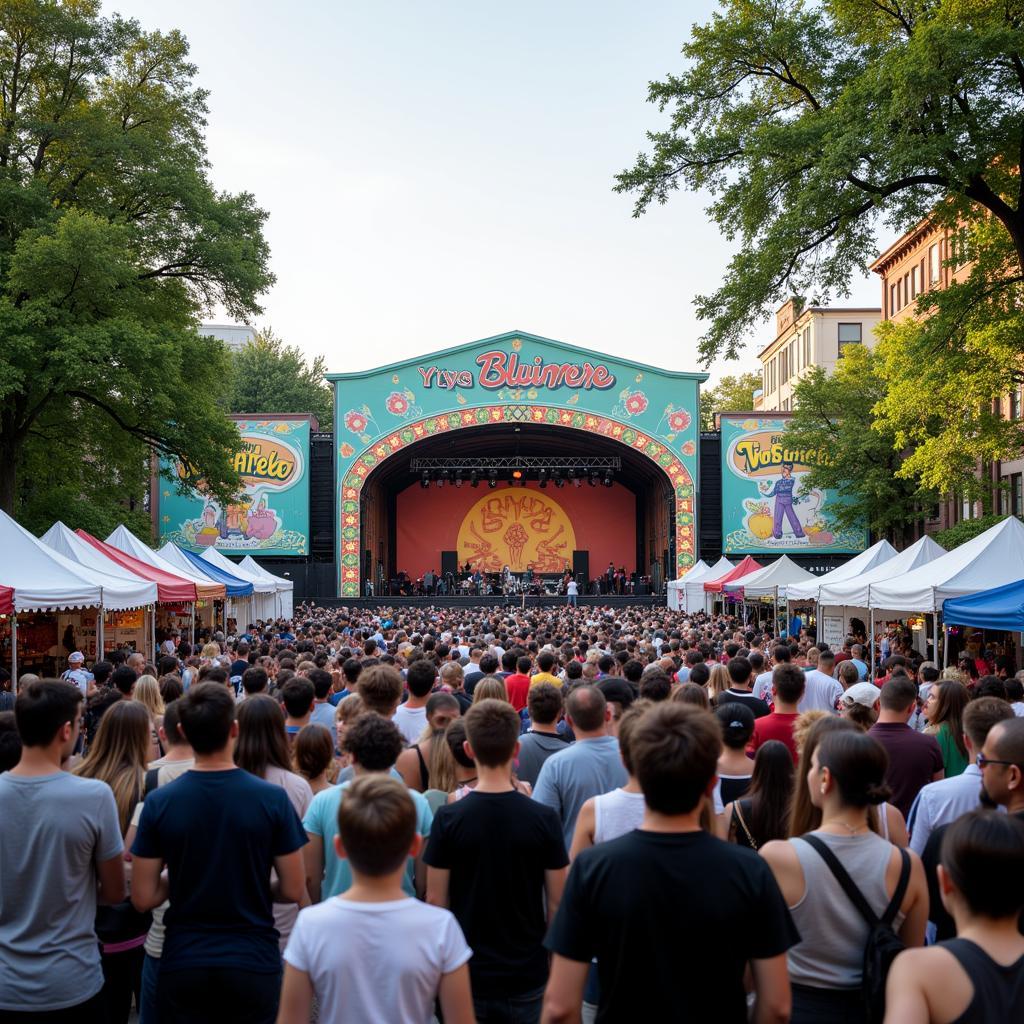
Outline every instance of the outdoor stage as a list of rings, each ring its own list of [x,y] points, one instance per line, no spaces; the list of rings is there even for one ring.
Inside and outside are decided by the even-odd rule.
[[[566,606],[565,596],[528,596],[515,599],[497,595],[484,596],[389,597],[341,598],[316,602],[321,606],[371,609],[376,608],[498,608],[516,609],[547,608]],[[577,597],[578,607],[610,608],[665,607],[666,601],[665,596],[640,596],[589,595]]]
[[[420,595],[432,576],[447,582],[447,606],[502,605],[506,597],[460,597],[452,591],[492,587],[500,575],[503,589],[528,589],[530,578],[576,579],[582,605],[614,603],[591,592],[593,580],[615,574],[615,591],[636,592],[622,602],[645,604],[696,561],[698,385],[707,375],[664,370],[516,331],[364,372],[327,375],[335,387],[335,436],[340,599],[361,604],[371,583],[378,603],[397,603],[400,594],[413,603],[442,603]],[[552,606],[566,601],[564,594],[527,597],[530,606]]]

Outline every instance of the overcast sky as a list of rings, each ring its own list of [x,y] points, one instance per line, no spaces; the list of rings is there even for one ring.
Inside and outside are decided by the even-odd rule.
[[[340,0],[117,0],[104,8],[139,18],[146,28],[180,28],[190,41],[200,84],[211,91],[208,141],[214,184],[230,191],[250,190],[269,215],[267,230],[277,284],[264,298],[265,315],[257,320],[312,355],[323,353],[332,372],[360,369],[517,329],[675,369],[697,369],[698,324],[691,300],[716,288],[731,249],[704,213],[705,198],[682,192],[636,221],[631,216],[632,199],[612,193],[613,175],[630,164],[645,145],[644,132],[666,122],[645,100],[648,81],[682,69],[680,50],[694,21],[704,21],[715,5],[707,0],[617,0],[431,0]],[[713,365],[713,375],[756,367],[755,352],[775,333],[768,325],[752,337],[743,362]],[[861,280],[849,302],[877,305],[877,282]]]

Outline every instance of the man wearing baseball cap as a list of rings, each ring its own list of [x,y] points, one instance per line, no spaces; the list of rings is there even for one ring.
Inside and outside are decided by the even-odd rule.
[[[77,686],[85,698],[88,694],[94,677],[84,668],[85,656],[79,651],[75,651],[68,655],[68,668],[60,678]]]

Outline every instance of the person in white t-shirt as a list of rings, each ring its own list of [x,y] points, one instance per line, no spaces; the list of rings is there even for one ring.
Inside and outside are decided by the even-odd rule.
[[[426,703],[437,680],[437,674],[434,662],[426,658],[421,658],[412,662],[407,669],[405,681],[409,696],[407,700],[397,708],[392,720],[401,733],[408,747],[417,743],[427,725]]]
[[[753,685],[752,690],[754,696],[771,704],[772,700],[773,674],[774,668],[781,664],[789,664],[792,659],[791,650],[787,645],[779,643],[773,648],[771,661],[769,669],[757,675]]]
[[[809,710],[823,710],[836,714],[839,710],[839,702],[844,691],[842,684],[833,677],[834,663],[834,654],[830,651],[823,651],[818,654],[817,668],[810,669],[805,672],[805,689],[804,694],[797,706],[798,712],[802,713]]]
[[[428,1024],[433,1018],[435,999],[439,999],[445,1024],[470,1024],[474,1019],[468,964],[472,953],[452,912],[408,897],[401,888],[407,857],[417,855],[422,841],[416,829],[417,813],[405,785],[386,776],[370,774],[354,781],[340,805],[335,850],[350,863],[354,884],[343,894],[301,911],[284,954],[285,972],[277,1024],[308,1024],[315,995],[321,1019],[336,1024],[362,1024],[367,1021],[386,1021],[395,1024]]]

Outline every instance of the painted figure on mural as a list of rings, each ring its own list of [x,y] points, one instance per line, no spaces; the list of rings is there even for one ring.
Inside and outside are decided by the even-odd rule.
[[[793,463],[783,463],[781,477],[772,486],[767,482],[761,484],[760,489],[766,498],[775,498],[772,536],[777,540],[783,537],[783,518],[787,520],[795,537],[804,539],[805,533],[793,507],[804,499],[794,495],[795,480],[793,476]]]

